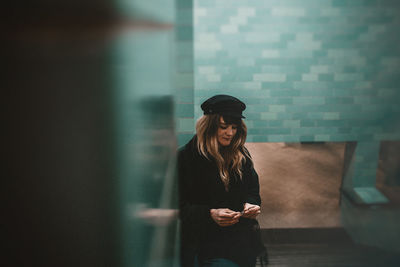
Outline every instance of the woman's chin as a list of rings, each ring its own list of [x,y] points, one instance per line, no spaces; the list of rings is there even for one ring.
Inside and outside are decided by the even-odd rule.
[[[229,146],[231,142],[229,141],[222,141],[224,142],[219,142],[220,145],[224,147],[225,147]]]

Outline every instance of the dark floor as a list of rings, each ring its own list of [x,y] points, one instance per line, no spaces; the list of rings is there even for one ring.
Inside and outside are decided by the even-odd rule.
[[[279,244],[268,246],[269,258],[269,263],[267,266],[277,266],[281,267],[286,266],[355,266],[386,266],[400,266],[400,257],[391,253],[374,248],[349,244],[344,245],[336,244]]]
[[[272,267],[299,267],[329,266],[334,267],[338,266],[343,267],[361,266],[372,267],[389,267],[400,266],[400,253],[396,253],[382,250],[377,248],[358,245],[353,243],[341,227],[335,229],[301,229],[263,230],[263,235],[268,251],[269,264],[265,266]],[[260,263],[256,266],[263,266]]]

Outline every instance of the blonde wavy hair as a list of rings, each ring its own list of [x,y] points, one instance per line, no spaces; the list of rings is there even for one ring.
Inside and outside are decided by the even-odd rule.
[[[200,154],[210,160],[213,158],[216,162],[222,182],[224,183],[227,192],[229,189],[230,174],[233,172],[237,174],[241,180],[242,176],[241,168],[247,157],[250,158],[246,148],[243,147],[247,136],[247,128],[242,119],[216,114],[207,114],[209,115],[204,115],[198,119],[196,124],[197,144],[197,148]],[[217,134],[218,128],[220,125],[220,120],[221,116],[226,124],[233,124],[237,125],[237,131],[229,146],[221,148],[218,143]]]

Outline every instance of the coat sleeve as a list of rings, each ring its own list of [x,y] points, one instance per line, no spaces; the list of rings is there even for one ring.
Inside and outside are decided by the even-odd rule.
[[[187,154],[182,151],[179,151],[178,156],[178,170],[179,192],[179,207],[180,211],[179,214],[181,221],[185,224],[190,225],[192,229],[200,229],[213,221],[210,215],[210,207],[207,205],[197,203],[193,198],[194,192],[197,189],[193,187],[192,175],[193,163],[191,159]]]
[[[260,190],[258,174],[256,172],[254,168],[253,163],[250,157],[249,156],[246,160],[245,166],[246,170],[245,169],[246,176],[246,178],[245,176],[247,186],[245,187],[247,188],[246,193],[246,197],[245,202],[252,204],[259,205],[261,205],[261,199],[259,191]]]

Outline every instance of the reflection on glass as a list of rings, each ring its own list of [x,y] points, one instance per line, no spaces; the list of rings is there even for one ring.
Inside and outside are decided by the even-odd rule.
[[[173,121],[172,117],[173,105],[172,96],[152,96],[142,98],[133,104],[132,111],[131,129],[129,133],[126,154],[128,158],[126,169],[128,173],[123,178],[122,190],[124,215],[124,238],[126,262],[125,266],[151,266],[155,265],[168,266],[173,263],[174,249],[175,225],[177,214],[175,207],[176,195],[174,191],[174,176],[176,143],[173,128]]]
[[[174,129],[174,106],[172,76],[172,63],[170,49],[173,35],[171,31],[156,30],[148,31],[137,30],[132,32],[127,32],[120,36],[114,47],[115,76],[118,89],[116,95],[118,154],[117,162],[118,166],[118,180],[120,184],[120,229],[122,266],[126,267],[143,266],[176,266],[178,257],[176,256],[177,248],[176,192],[175,187],[176,141]]]
[[[400,141],[382,141],[380,147],[376,187],[389,199],[391,203],[400,203]]]

